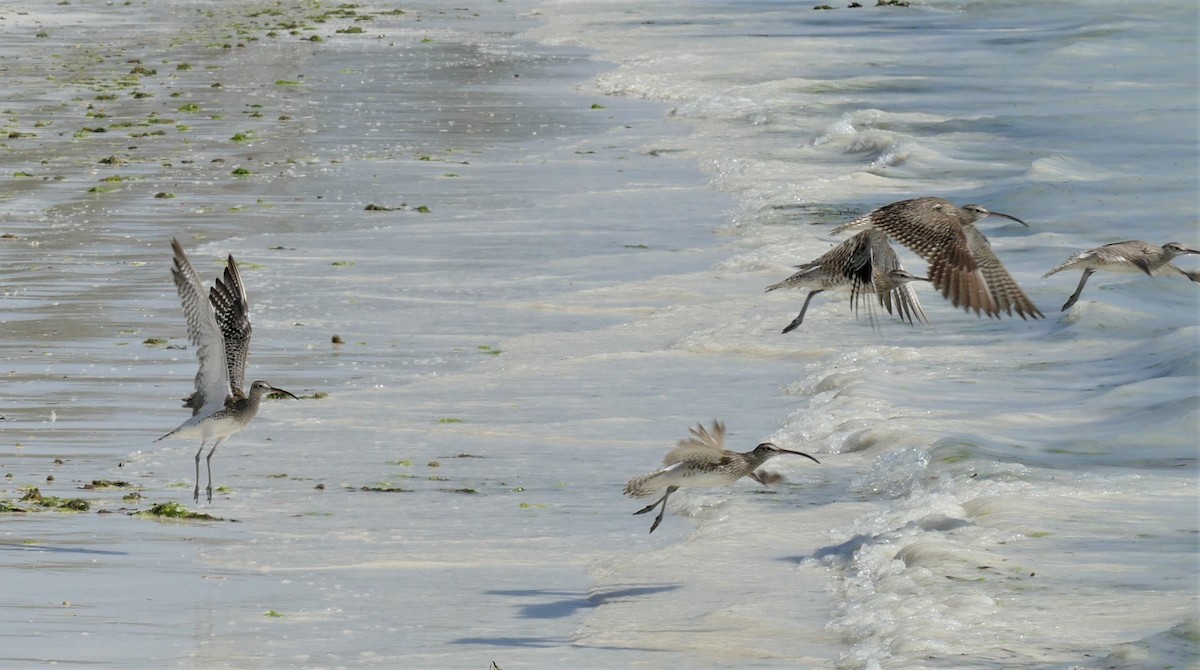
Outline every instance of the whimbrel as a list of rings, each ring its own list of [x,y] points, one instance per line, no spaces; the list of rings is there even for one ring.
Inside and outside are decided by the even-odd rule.
[[[916,295],[909,283],[916,280],[928,281],[928,278],[914,276],[902,268],[884,233],[874,229],[868,229],[852,237],[811,262],[798,266],[799,271],[781,282],[768,286],[766,292],[781,288],[810,288],[799,315],[783,329],[782,333],[789,333],[802,323],[807,309],[813,297],[825,290],[844,288],[850,290],[852,304],[857,312],[862,301],[873,295],[889,314],[893,313],[893,304],[900,318],[914,325],[914,319],[927,323],[927,319]]]
[[[653,503],[634,513],[640,515],[662,506],[650,529],[650,534],[658,527],[664,517],[666,502],[670,495],[680,488],[721,486],[733,483],[745,475],[765,485],[773,484],[782,479],[779,475],[754,472],[766,461],[779,454],[791,454],[803,456],[818,463],[817,459],[805,453],[783,449],[771,443],[761,443],[752,451],[743,453],[724,450],[725,425],[714,419],[711,432],[701,424],[689,429],[692,437],[683,439],[663,458],[664,467],[652,473],[632,478],[624,488],[625,495],[636,498],[648,497],[666,486],[665,494]]]
[[[245,428],[257,413],[262,397],[269,393],[280,393],[296,398],[292,393],[275,387],[264,381],[253,381],[247,394],[242,388],[251,332],[248,300],[236,262],[230,254],[223,278],[218,277],[207,297],[202,283],[177,240],[173,239],[174,263],[172,273],[187,322],[189,340],[196,350],[200,366],[194,380],[195,392],[184,400],[184,406],[193,408],[193,416],[174,430],[158,439],[201,437],[201,444],[195,456],[196,476],[194,500],[199,501],[200,458],[206,444],[215,439],[206,459],[208,474],[207,499],[212,500],[211,458],[217,447],[230,436]]]
[[[1188,248],[1178,242],[1171,242],[1158,247],[1139,240],[1129,240],[1109,244],[1078,253],[1045,274],[1044,278],[1069,268],[1082,267],[1083,273],[1075,291],[1063,306],[1062,311],[1069,309],[1078,299],[1089,277],[1098,270],[1122,273],[1144,273],[1149,276],[1176,274],[1185,276],[1194,282],[1200,282],[1200,272],[1187,272],[1170,262],[1178,256],[1188,254],[1200,254],[1200,251]]]
[[[915,252],[929,262],[929,280],[956,306],[998,318],[1002,311],[1010,315],[1015,311],[1022,319],[1044,317],[998,260],[986,238],[973,224],[984,217],[1000,217],[1028,225],[1016,217],[988,210],[978,205],[967,205],[960,208],[941,198],[922,197],[888,204],[835,229],[834,233],[865,228],[877,228]]]

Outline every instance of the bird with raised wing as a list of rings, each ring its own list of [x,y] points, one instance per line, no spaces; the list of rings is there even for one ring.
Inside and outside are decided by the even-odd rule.
[[[869,229],[857,234],[811,262],[798,266],[799,271],[782,281],[767,287],[767,292],[782,288],[808,288],[809,292],[798,316],[781,331],[786,334],[801,325],[812,298],[826,290],[846,289],[850,291],[852,305],[856,312],[864,302],[870,308],[869,296],[874,296],[890,315],[895,309],[900,318],[915,326],[914,320],[928,322],[915,292],[909,284],[913,281],[929,281],[924,277],[915,276],[903,269],[885,234],[879,230]]]
[[[187,322],[188,336],[197,353],[199,368],[194,380],[195,392],[184,400],[184,406],[193,409],[193,416],[171,432],[159,438],[201,438],[201,444],[195,456],[196,480],[193,500],[199,501],[200,458],[207,443],[213,441],[206,458],[208,475],[207,500],[212,501],[212,481],[211,460],[216,448],[230,436],[245,428],[257,413],[264,394],[278,393],[296,398],[292,393],[275,387],[264,381],[254,381],[247,392],[242,388],[251,332],[248,300],[236,261],[230,254],[223,277],[218,277],[206,297],[203,284],[177,240],[171,239],[174,258],[172,273]]]
[[[931,282],[955,306],[992,317],[1015,313],[1023,318],[1043,318],[1041,313],[999,261],[986,238],[973,224],[986,217],[1000,217],[1028,226],[1025,222],[1011,215],[990,211],[981,206],[971,204],[959,207],[942,198],[922,197],[885,205],[835,229],[834,233],[867,228],[879,229],[926,260],[929,265],[928,275]]]
[[[650,529],[650,534],[661,524],[669,496],[680,488],[727,486],[746,475],[766,486],[782,479],[779,475],[755,471],[766,462],[779,454],[790,454],[803,456],[819,464],[817,459],[806,453],[783,449],[769,442],[760,443],[754,450],[747,452],[733,452],[724,449],[725,424],[714,419],[711,432],[701,424],[689,429],[691,436],[682,440],[663,458],[664,467],[654,472],[631,479],[624,488],[624,494],[634,498],[644,498],[653,495],[660,489],[666,488],[665,494],[651,504],[634,513],[638,515],[650,512],[657,506],[661,508]]]
[[[1200,272],[1188,272],[1170,262],[1176,257],[1191,254],[1200,255],[1200,250],[1191,249],[1178,242],[1169,242],[1160,247],[1138,240],[1129,240],[1109,244],[1078,253],[1045,274],[1044,278],[1068,269],[1083,268],[1083,273],[1075,291],[1061,308],[1064,312],[1076,303],[1089,277],[1099,270],[1121,273],[1144,273],[1149,276],[1179,274],[1195,282],[1200,282]]]

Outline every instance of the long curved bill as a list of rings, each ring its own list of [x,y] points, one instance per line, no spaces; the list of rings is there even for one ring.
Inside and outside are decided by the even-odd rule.
[[[814,457],[806,453],[802,452],[785,449],[776,447],[782,453],[787,453],[802,456],[807,458],[819,464],[821,462]]]
[[[1004,218],[1017,222],[1026,227],[1030,227],[1027,223],[1020,219],[1016,217],[1006,214],[998,212],[993,211],[989,211],[989,216],[993,217],[997,217]]]
[[[272,395],[277,394],[285,395],[295,399],[299,400],[299,398],[290,392],[276,387],[268,387],[272,393]]]

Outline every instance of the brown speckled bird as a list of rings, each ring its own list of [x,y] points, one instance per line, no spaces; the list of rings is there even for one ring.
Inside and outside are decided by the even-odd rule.
[[[780,453],[799,455],[819,463],[817,459],[805,453],[783,449],[771,443],[762,443],[750,452],[732,452],[724,449],[725,425],[714,419],[711,432],[701,424],[690,429],[691,437],[683,439],[663,458],[664,467],[654,472],[631,479],[624,488],[624,494],[636,498],[648,497],[665,487],[665,495],[633,514],[637,515],[646,513],[661,505],[661,509],[650,529],[651,533],[658,527],[664,517],[666,501],[678,488],[723,486],[732,483],[747,475],[766,486],[782,479],[779,475],[754,472],[767,461]]]
[[[806,288],[810,289],[799,315],[781,331],[786,334],[801,325],[811,300],[820,292],[833,289],[848,289],[851,293],[851,301],[856,312],[869,296],[874,296],[889,314],[896,313],[903,319],[914,325],[914,319],[927,323],[927,319],[918,299],[909,283],[913,281],[928,281],[928,278],[914,276],[902,268],[884,233],[873,229],[869,229],[852,237],[811,262],[798,266],[799,271],[782,281],[767,287],[766,292],[782,288]]]
[[[1082,267],[1083,273],[1075,291],[1063,306],[1062,311],[1069,309],[1078,299],[1089,277],[1098,270],[1122,273],[1144,273],[1150,276],[1176,274],[1182,275],[1194,282],[1200,282],[1200,272],[1188,272],[1174,265],[1171,261],[1181,255],[1200,253],[1177,242],[1171,242],[1158,247],[1139,240],[1130,240],[1113,243],[1078,253],[1045,274],[1044,278],[1067,269]]]
[[[1044,317],[998,260],[986,238],[973,224],[984,217],[1000,217],[1028,225],[1016,217],[988,210],[978,205],[959,207],[941,198],[924,197],[887,204],[835,229],[834,233],[869,228],[879,229],[929,262],[929,279],[953,305],[994,317],[1015,313],[1023,319]]]

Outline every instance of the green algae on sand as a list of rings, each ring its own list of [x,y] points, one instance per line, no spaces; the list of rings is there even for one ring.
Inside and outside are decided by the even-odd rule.
[[[30,486],[25,488],[19,502],[28,503],[46,509],[65,511],[87,511],[91,508],[87,501],[80,498],[63,498],[52,496],[44,496],[37,487]],[[28,509],[22,509],[10,504],[5,511],[28,511]]]
[[[147,510],[135,512],[134,516],[166,518],[190,520],[204,520],[219,521],[224,519],[205,513],[191,511],[184,506],[176,502],[167,502],[153,505]]]

